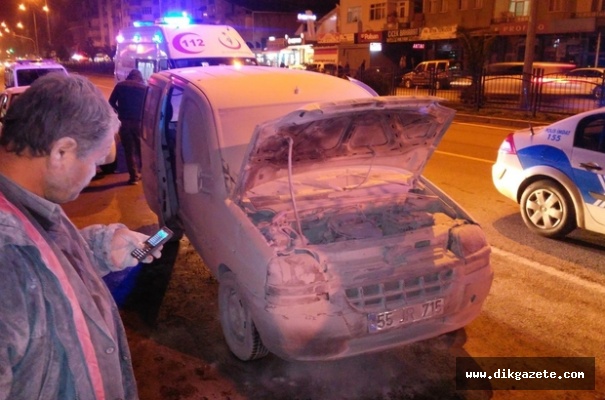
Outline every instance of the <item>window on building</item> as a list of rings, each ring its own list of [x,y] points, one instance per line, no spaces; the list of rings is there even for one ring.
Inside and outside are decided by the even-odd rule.
[[[479,9],[479,8],[483,8],[483,0],[475,0],[474,8]]]
[[[142,7],[141,12],[142,14],[146,15],[150,15],[154,12],[153,11],[151,7]]]
[[[432,14],[437,13],[438,9],[438,4],[437,0],[428,0],[428,13]]]
[[[406,1],[398,1],[397,4],[397,12],[398,18],[406,19],[409,15],[409,0],[404,0]]]
[[[386,18],[386,3],[376,3],[370,5],[370,20],[372,21],[377,20],[381,20]]]
[[[549,0],[549,11],[552,12],[557,12],[564,11],[563,7],[564,5],[564,0]]]
[[[469,0],[459,0],[458,3],[459,3],[458,6],[459,10],[467,10],[469,6]]]
[[[357,22],[361,20],[361,7],[350,7],[347,11],[347,21],[348,23],[352,23]]]
[[[509,10],[514,16],[528,16],[529,14],[529,8],[530,0],[511,0]]]
[[[447,0],[441,0],[440,8],[440,12],[443,13],[445,13],[449,11],[449,1]]]

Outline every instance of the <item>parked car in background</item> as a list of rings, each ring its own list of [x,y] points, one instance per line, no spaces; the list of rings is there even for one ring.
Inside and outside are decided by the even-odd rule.
[[[580,96],[589,96],[598,99],[602,99],[603,87],[605,83],[605,68],[593,68],[587,67],[585,68],[578,68],[571,70],[559,79],[556,79],[553,83],[545,86],[552,86],[552,88],[547,92]]]
[[[324,73],[332,75],[338,75],[342,74],[342,67],[334,63],[316,62],[314,63],[306,64],[306,70]]]
[[[324,74],[285,68],[212,66],[170,70],[151,75],[148,84],[142,136],[143,184],[146,200],[161,224],[185,233],[219,283],[218,305],[223,333],[229,349],[241,360],[257,359],[271,352],[285,359],[324,360],[383,350],[446,333],[464,327],[478,315],[491,286],[490,247],[481,228],[458,204],[421,175],[425,164],[453,119],[454,111],[439,104],[436,97],[378,97],[355,82]]]
[[[487,96],[517,96],[521,94],[523,83],[523,76],[524,62],[502,62],[498,63],[492,63],[487,66],[483,84],[484,88],[483,93]],[[565,89],[559,84],[565,77],[568,72],[576,68],[574,64],[565,63],[543,62],[534,62],[532,65],[532,76],[529,77],[531,84],[540,86],[539,89],[541,94],[566,94]]]
[[[39,77],[52,72],[67,74],[67,70],[60,64],[52,60],[18,60],[5,67],[4,76],[5,87],[8,88],[20,86],[29,86]]]
[[[412,71],[407,73],[402,76],[401,83],[405,88],[412,88],[418,86],[432,86],[436,89],[446,89],[450,87],[451,81],[457,78],[462,71],[462,65],[459,61],[444,59],[442,60],[436,60],[424,61],[418,64]]]
[[[112,59],[108,54],[104,53],[96,53],[93,58],[93,62],[111,62],[112,60]]]
[[[531,231],[546,237],[563,237],[578,227],[598,233],[605,233],[605,181],[603,177],[603,168],[605,164],[605,107],[581,113],[546,126],[525,129],[509,134],[499,148],[497,160],[492,169],[493,183],[499,192],[520,204],[520,212],[525,223]]]

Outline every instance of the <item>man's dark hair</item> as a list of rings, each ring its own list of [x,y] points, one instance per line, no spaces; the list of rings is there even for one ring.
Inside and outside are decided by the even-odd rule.
[[[4,119],[0,143],[8,152],[13,152],[19,155],[28,150],[32,156],[44,156],[49,154],[53,144],[62,137],[72,137],[78,144],[78,156],[84,156],[109,132],[115,133],[119,127],[119,121],[114,111],[102,94],[88,79],[78,75],[68,75],[57,73],[50,73],[38,79],[10,105]]]

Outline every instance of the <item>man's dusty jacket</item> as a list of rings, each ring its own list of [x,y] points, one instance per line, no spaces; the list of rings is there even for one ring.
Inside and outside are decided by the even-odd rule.
[[[69,304],[58,281],[41,259],[39,250],[25,233],[24,225],[12,214],[0,211],[0,326],[0,400],[13,399],[62,399],[93,400],[94,396]],[[69,220],[59,206],[29,193],[0,175],[0,190],[11,203],[21,210],[42,234],[59,260],[72,285],[85,317],[103,381],[106,399],[137,399],[138,395],[125,333],[117,307],[101,277],[114,269],[109,259],[109,244],[114,232],[123,225],[95,225],[79,231]]]

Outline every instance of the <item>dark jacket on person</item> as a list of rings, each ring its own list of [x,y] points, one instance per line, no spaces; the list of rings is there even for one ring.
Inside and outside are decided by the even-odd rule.
[[[118,113],[118,118],[122,121],[141,121],[142,117],[143,105],[147,88],[139,71],[134,69],[125,80],[117,83],[112,92],[109,98],[109,103]],[[135,70],[138,74],[134,73]]]

